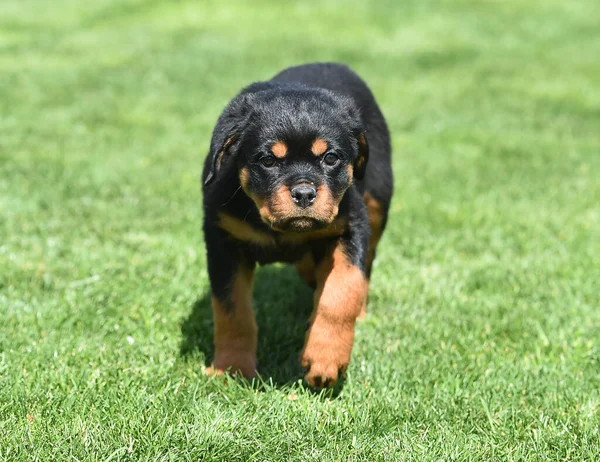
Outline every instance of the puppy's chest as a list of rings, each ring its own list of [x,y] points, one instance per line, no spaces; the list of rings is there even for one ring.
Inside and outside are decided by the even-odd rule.
[[[273,232],[226,213],[219,213],[218,226],[229,234],[233,245],[241,246],[250,257],[260,263],[287,262],[295,262],[308,252],[316,250],[346,233],[347,229],[347,219],[341,217],[336,219],[329,227],[305,233],[285,233]]]
[[[288,246],[284,245],[269,247],[256,246],[251,244],[249,245],[243,245],[244,250],[246,255],[253,260],[262,265],[278,262],[287,263],[293,263],[299,261],[307,253],[311,251],[311,247],[306,245],[298,246]]]

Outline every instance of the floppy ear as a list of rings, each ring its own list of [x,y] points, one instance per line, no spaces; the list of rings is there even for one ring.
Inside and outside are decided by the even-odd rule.
[[[358,147],[359,149],[358,156],[355,160],[353,165],[354,177],[359,180],[362,180],[364,177],[369,156],[369,148],[367,140],[365,136],[364,132],[360,132],[357,137]]]
[[[220,169],[222,161],[223,156],[228,152],[230,148],[239,138],[239,133],[233,133],[223,144],[216,152],[212,150],[210,154],[212,157],[209,171],[204,182],[204,186],[208,184],[213,180]]]
[[[213,133],[209,155],[210,157],[209,169],[204,182],[205,186],[214,180],[220,169],[225,155],[236,154],[236,145],[242,136],[248,121],[250,112],[247,95],[243,94],[232,100],[220,116]]]
[[[353,99],[347,97],[343,97],[339,99],[341,105],[344,111],[345,110],[349,119],[349,125],[350,131],[356,141],[358,148],[358,155],[353,163],[353,176],[358,180],[362,180],[364,177],[366,172],[366,168],[369,156],[369,146],[366,138],[363,124],[360,116],[360,112]]]

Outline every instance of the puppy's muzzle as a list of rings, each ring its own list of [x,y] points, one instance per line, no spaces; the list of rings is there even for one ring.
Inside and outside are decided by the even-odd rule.
[[[313,186],[304,184],[293,187],[290,192],[293,200],[299,207],[305,209],[312,205],[315,201],[317,197],[317,189]]]

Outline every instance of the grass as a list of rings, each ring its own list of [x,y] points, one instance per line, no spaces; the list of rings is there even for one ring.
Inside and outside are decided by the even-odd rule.
[[[0,9],[0,458],[11,460],[322,460],[598,460],[600,453],[600,27],[593,1],[389,1],[221,2],[116,0],[39,2],[32,0],[3,0]],[[211,354],[212,328],[201,222],[199,174],[216,116],[238,89],[252,81],[266,79],[287,65],[320,60],[345,61],[367,80],[380,102],[393,134],[396,188],[391,217],[374,270],[368,318],[357,327],[357,339],[345,386],[337,395],[311,393],[301,385],[297,363],[311,294],[287,266],[260,269],[254,302],[260,327],[259,356],[264,381],[253,386],[240,381],[204,378],[203,369]]]

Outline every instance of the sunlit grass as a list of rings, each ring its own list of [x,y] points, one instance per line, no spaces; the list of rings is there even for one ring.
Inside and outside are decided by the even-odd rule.
[[[529,1],[279,2],[33,1],[4,0],[0,5],[0,364],[0,457],[13,460],[352,460],[596,460],[600,451],[600,331],[600,79],[600,28],[592,2]],[[345,387],[336,395],[316,395],[302,388],[298,358],[312,296],[288,267],[260,269],[254,301],[260,327],[259,360],[264,382],[257,384],[204,378],[203,367],[211,355],[212,329],[202,234],[199,177],[213,124],[226,102],[246,83],[270,77],[287,65],[330,59],[348,63],[371,85],[388,120],[393,137],[396,188],[391,217],[374,268],[368,316],[360,325]]]

